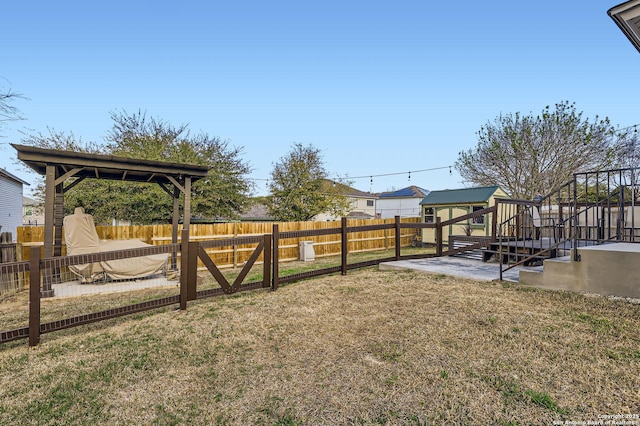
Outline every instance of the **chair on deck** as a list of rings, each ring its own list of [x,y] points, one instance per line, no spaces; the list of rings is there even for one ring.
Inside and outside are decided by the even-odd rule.
[[[540,211],[540,207],[536,206],[531,206],[527,208],[530,217],[528,218],[530,225],[532,228],[528,236],[529,239],[539,240],[546,235],[550,242],[558,242],[558,233],[562,228],[563,224],[556,223],[556,219],[552,217],[541,217]],[[542,232],[543,228],[547,231]]]

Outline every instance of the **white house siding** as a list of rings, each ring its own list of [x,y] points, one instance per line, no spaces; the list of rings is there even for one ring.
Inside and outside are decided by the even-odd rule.
[[[2,227],[0,232],[11,232],[15,242],[17,227],[22,225],[22,206],[23,184],[0,173],[0,224]]]
[[[376,204],[378,200],[374,197],[367,198],[359,198],[355,199],[355,203],[352,202],[353,207],[351,212],[360,212],[370,216],[375,217],[376,211]]]
[[[377,200],[377,206],[376,210],[382,219],[393,218],[396,216],[405,217],[420,217],[422,209],[420,203],[424,197],[418,198],[381,198]]]
[[[376,204],[378,201],[375,196],[369,197],[362,197],[364,198],[350,196],[346,195],[350,202],[350,206],[345,215],[356,212],[373,217],[376,215]],[[322,213],[315,216],[312,220],[315,221],[333,221],[340,220],[342,216],[338,216],[328,213]]]

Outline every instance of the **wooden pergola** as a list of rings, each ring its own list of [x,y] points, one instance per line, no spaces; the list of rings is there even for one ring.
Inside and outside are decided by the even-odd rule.
[[[135,159],[123,157],[75,152],[12,144],[18,154],[19,159],[39,174],[45,176],[45,192],[44,257],[60,256],[62,244],[63,204],[64,193],[88,178],[114,180],[132,182],[150,182],[158,184],[173,199],[172,242],[176,243],[178,239],[180,212],[180,197],[183,193],[183,230],[189,231],[191,211],[191,187],[192,183],[207,176],[209,167],[190,164]]]

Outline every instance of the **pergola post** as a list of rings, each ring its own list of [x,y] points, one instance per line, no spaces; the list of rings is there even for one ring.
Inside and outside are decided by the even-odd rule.
[[[64,215],[64,184],[65,183],[61,182],[55,186],[54,220],[54,256],[62,256],[62,242],[63,240],[62,231]]]
[[[45,181],[46,185],[45,192],[45,208],[44,241],[44,258],[49,258],[53,257],[54,251],[54,243],[56,227],[55,227],[57,188],[55,184],[56,176],[56,166],[49,164],[46,165]],[[53,272],[49,269],[45,269],[44,274],[44,279],[42,282],[42,289],[41,293],[42,297],[51,297],[55,294],[52,288],[52,278]]]
[[[172,227],[172,244],[176,244],[178,242],[179,220],[179,209],[180,193],[180,189],[176,186],[174,186],[173,193],[173,204]],[[177,269],[177,253],[174,252],[172,255],[171,266],[172,269]]]
[[[183,222],[183,230],[189,231],[190,227],[191,205],[190,207],[191,201],[191,177],[187,176],[184,183],[184,199]]]
[[[44,257],[49,258],[53,256],[54,230],[55,204],[55,173],[56,169],[54,165],[46,164],[45,185],[45,208],[44,231]]]

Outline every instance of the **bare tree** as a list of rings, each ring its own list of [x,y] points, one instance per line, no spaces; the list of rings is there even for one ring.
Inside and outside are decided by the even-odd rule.
[[[0,128],[3,127],[6,122],[19,120],[23,119],[20,115],[19,110],[12,103],[19,99],[25,99],[22,95],[14,91],[10,87],[6,89],[0,87]]]
[[[608,118],[600,119],[596,116],[592,121],[582,118],[582,112],[576,112],[575,104],[565,101],[556,104],[554,109],[547,105],[539,115],[523,115],[519,113],[498,116],[494,121],[482,126],[478,134],[478,143],[476,147],[467,151],[460,152],[455,167],[466,181],[478,185],[498,185],[515,198],[531,199],[535,196],[547,194],[571,179],[574,173],[615,166],[620,158],[621,141],[627,136],[618,134]]]

